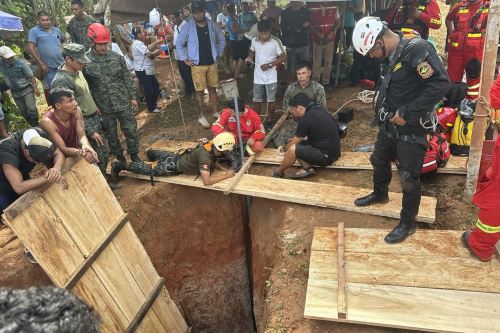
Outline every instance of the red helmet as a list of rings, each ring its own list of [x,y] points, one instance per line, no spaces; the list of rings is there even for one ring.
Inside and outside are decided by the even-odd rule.
[[[87,37],[88,37],[95,43],[106,43],[111,41],[110,34],[106,27],[103,25],[98,23],[94,23],[89,26],[87,33]]]
[[[440,125],[441,129],[443,132],[447,132],[450,128],[452,128],[454,124],[458,114],[456,110],[454,108],[450,107],[442,107],[437,110],[437,114],[438,124]]]

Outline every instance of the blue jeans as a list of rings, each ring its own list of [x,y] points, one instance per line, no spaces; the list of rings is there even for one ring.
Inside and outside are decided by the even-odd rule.
[[[48,72],[44,79],[44,90],[49,89],[51,88],[51,84],[58,70],[57,68],[48,68]]]
[[[310,49],[309,45],[306,46],[297,48],[293,48],[287,47],[286,52],[287,50],[287,65],[289,73],[291,73],[295,75],[295,73],[297,69],[296,67],[299,62],[309,62],[310,60]]]
[[[16,200],[19,196],[17,193],[13,192],[8,192],[4,193],[0,193],[0,215],[3,214],[4,209],[6,208]]]

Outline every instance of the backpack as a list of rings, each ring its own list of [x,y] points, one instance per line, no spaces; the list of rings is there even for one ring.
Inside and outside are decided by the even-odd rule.
[[[434,133],[429,137],[429,142],[422,167],[421,174],[429,173],[436,170],[438,168],[445,167],[450,157],[450,151],[446,137],[443,133]]]
[[[464,155],[468,155],[469,153],[470,146],[472,134],[472,130],[474,121],[465,120],[459,115],[456,119],[452,130],[452,134],[450,144],[450,148],[451,154],[457,156]]]

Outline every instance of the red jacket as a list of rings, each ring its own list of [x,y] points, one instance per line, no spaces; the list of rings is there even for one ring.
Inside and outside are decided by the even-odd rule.
[[[265,137],[265,131],[259,115],[247,106],[245,106],[245,112],[240,113],[240,122],[242,134],[242,139],[245,141],[252,137],[256,141],[262,141]],[[226,131],[233,133],[237,140],[238,136],[236,117],[232,115],[233,110],[226,108],[222,112],[216,122],[212,125],[211,130],[214,136]]]
[[[331,41],[335,40],[335,32],[333,29],[336,23],[337,19],[337,7],[330,6],[325,9],[325,14],[323,17],[323,12],[321,7],[317,8],[310,8],[309,10],[310,12],[311,26],[325,35],[325,39],[327,39],[327,35],[333,32],[331,36],[327,41]],[[317,42],[319,40],[318,36],[315,31],[311,28],[311,38],[313,42]]]
[[[477,188],[472,200],[475,205],[482,209],[500,209],[500,136],[497,137],[492,163],[486,173],[481,176],[478,180]]]
[[[386,16],[386,20],[389,24],[389,27],[393,30],[399,30],[405,33],[414,30],[418,32],[423,39],[427,39],[429,35],[429,29],[438,29],[441,27],[442,23],[440,15],[440,10],[436,0],[430,0],[428,3],[423,0],[414,0],[397,7],[393,6],[389,10]],[[417,19],[409,18],[409,10],[413,7],[422,12],[421,16]]]
[[[446,17],[446,21],[452,21],[454,24],[454,31],[450,32],[448,40],[449,47],[458,50],[463,50],[465,47],[474,49],[483,48],[489,7],[489,1],[478,1],[471,4],[467,1],[463,1],[452,8]]]

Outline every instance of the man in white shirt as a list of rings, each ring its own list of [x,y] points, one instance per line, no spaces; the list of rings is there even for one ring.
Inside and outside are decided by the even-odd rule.
[[[224,67],[224,69],[226,74],[230,74],[230,59],[231,57],[229,51],[230,51],[229,46],[230,42],[229,38],[229,34],[226,30],[226,22],[228,15],[227,10],[227,6],[225,3],[222,8],[223,11],[217,15],[217,17],[216,21],[224,35],[226,40],[226,43],[223,55]]]
[[[276,66],[282,63],[286,60],[286,56],[279,42],[272,38],[270,33],[271,29],[271,22],[267,20],[260,20],[257,26],[259,33],[259,37],[253,38],[251,44],[249,55],[245,62],[252,62],[252,59],[255,58],[253,93],[254,108],[256,112],[260,114],[261,104],[264,100],[264,91],[266,95],[267,110],[263,125],[267,128],[272,127],[272,122],[275,106],[275,99],[277,87],[277,73]]]

